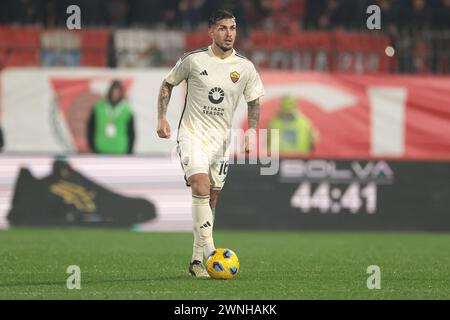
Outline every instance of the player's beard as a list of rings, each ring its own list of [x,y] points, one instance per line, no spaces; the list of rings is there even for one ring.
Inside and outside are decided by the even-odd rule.
[[[217,43],[218,47],[225,53],[231,50],[232,50],[233,46],[233,42],[229,47],[225,47],[225,44]]]

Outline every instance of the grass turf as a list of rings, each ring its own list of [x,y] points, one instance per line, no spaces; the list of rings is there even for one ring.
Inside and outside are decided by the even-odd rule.
[[[146,233],[115,230],[67,229],[15,229],[0,232],[0,299],[269,299],[450,299],[450,234],[414,233],[308,232],[243,232],[215,231],[215,245],[229,247],[237,253],[241,262],[241,269],[237,279],[226,281],[191,278],[186,271],[191,252],[192,235],[187,233]],[[81,290],[68,290],[66,286],[66,270],[69,265],[78,265],[81,269]],[[366,282],[369,275],[366,271],[369,265],[378,265],[381,269],[381,290],[367,290]]]

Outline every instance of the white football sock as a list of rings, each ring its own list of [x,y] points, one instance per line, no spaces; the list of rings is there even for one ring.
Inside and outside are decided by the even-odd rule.
[[[213,219],[212,212],[211,208],[209,204],[209,196],[200,196],[192,195],[192,214],[193,218],[194,240],[192,260],[196,260],[203,261],[203,257],[207,257],[211,252],[215,250],[214,243],[212,235],[213,225]]]
[[[194,260],[201,261],[202,263],[203,257],[203,248],[199,243],[199,239],[197,231],[196,233],[195,225],[194,228],[193,233],[194,237],[193,248],[193,252],[191,262],[193,262]]]

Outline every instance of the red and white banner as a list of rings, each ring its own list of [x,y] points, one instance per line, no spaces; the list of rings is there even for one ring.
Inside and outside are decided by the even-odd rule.
[[[266,128],[269,119],[277,113],[282,95],[288,94],[297,98],[299,108],[310,120],[320,133],[320,138],[315,150],[309,155],[313,157],[342,158],[369,158],[378,157],[434,160],[443,159],[450,160],[450,77],[401,76],[381,75],[357,75],[277,72],[262,72],[263,80],[266,90],[261,113],[261,128]],[[242,127],[246,128],[246,121],[242,121]]]
[[[318,130],[320,138],[310,157],[345,158],[388,158],[434,160],[450,160],[450,77],[367,75],[260,71],[266,93],[262,99],[261,128],[266,128],[269,119],[278,112],[281,98],[287,94],[297,98],[298,106]],[[86,152],[85,128],[88,115],[94,101],[105,94],[111,79],[121,79],[126,83],[128,99],[134,110],[136,119],[136,154],[171,154],[177,141],[159,139],[156,134],[156,124],[157,98],[160,85],[168,69],[135,70],[81,69],[7,69],[1,75],[2,80],[0,89],[1,121],[4,132],[6,152],[70,153],[77,152]],[[184,102],[184,87],[180,86],[174,89],[169,109],[168,118],[173,129],[177,128]],[[236,111],[233,128],[246,128],[247,108],[243,98]]]

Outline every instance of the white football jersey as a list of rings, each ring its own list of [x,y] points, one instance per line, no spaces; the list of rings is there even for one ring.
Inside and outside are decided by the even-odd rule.
[[[186,53],[177,63],[164,80],[175,86],[185,80],[187,84],[185,103],[178,128],[177,141],[200,140],[205,148],[216,149],[228,144],[233,115],[242,95],[244,95],[246,102],[252,101],[262,96],[264,92],[262,82],[252,62],[233,50],[231,55],[225,59],[221,59],[215,56],[210,46],[206,48]]]

